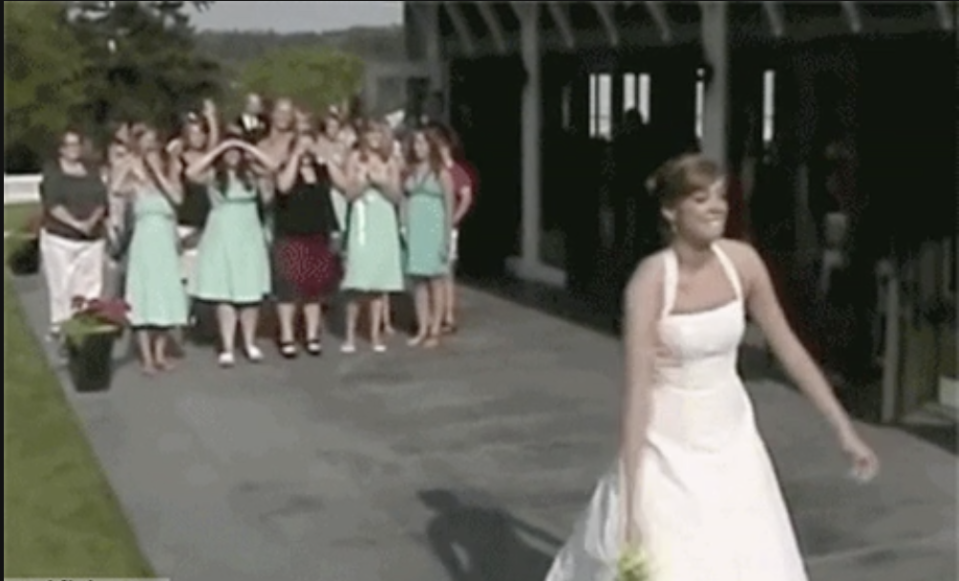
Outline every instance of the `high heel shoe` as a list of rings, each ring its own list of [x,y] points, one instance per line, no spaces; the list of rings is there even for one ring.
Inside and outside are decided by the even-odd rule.
[[[298,353],[297,347],[294,341],[280,341],[278,345],[281,356],[287,359],[293,359],[297,357]]]
[[[305,346],[307,353],[315,357],[320,357],[323,353],[323,346],[321,341],[318,337],[313,339],[308,339]]]

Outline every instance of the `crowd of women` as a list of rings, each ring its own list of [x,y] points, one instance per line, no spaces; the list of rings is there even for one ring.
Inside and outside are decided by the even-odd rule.
[[[456,228],[471,206],[474,182],[462,161],[454,134],[438,123],[415,127],[398,136],[386,122],[350,118],[335,107],[316,117],[283,97],[274,101],[268,116],[262,116],[259,96],[250,95],[246,113],[226,124],[212,101],[187,116],[178,131],[165,141],[156,127],[142,122],[119,123],[100,163],[91,164],[83,135],[73,130],[63,134],[57,159],[45,168],[40,191],[45,215],[41,234],[41,254],[50,297],[51,333],[56,338],[77,297],[93,298],[113,293],[127,301],[144,371],[150,375],[169,368],[171,331],[190,325],[196,304],[214,306],[219,338],[218,363],[226,368],[235,364],[237,351],[254,363],[265,357],[257,343],[259,319],[265,300],[276,305],[278,353],[295,358],[301,349],[313,356],[323,353],[323,317],[328,301],[342,291],[347,307],[342,353],[355,353],[360,317],[365,314],[372,351],[387,351],[386,337],[394,333],[389,295],[413,289],[417,326],[409,345],[432,348],[456,328],[455,288]],[[111,270],[119,285],[105,284]]]

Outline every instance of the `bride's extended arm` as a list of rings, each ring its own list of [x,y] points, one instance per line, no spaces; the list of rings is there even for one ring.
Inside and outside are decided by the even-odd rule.
[[[762,259],[752,247],[739,243],[736,251],[745,267],[747,287],[747,305],[750,316],[758,323],[776,356],[790,377],[823,415],[840,437],[847,436],[855,431],[848,415],[834,394],[831,387],[818,366],[798,339],[784,316],[767,268]]]
[[[663,269],[661,257],[657,255],[643,261],[632,277],[625,291],[624,340],[625,376],[623,399],[620,449],[624,491],[623,517],[625,540],[628,546],[633,546],[640,541],[634,520],[635,508],[638,501],[637,492],[642,483],[637,482],[640,473],[642,456],[651,415],[650,395],[655,375],[656,351],[658,331],[657,324],[662,303]]]

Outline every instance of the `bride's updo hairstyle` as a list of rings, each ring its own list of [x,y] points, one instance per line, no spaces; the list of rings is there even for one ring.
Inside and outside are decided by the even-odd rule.
[[[649,178],[646,183],[647,190],[657,201],[661,209],[674,208],[688,197],[699,191],[708,189],[725,176],[719,164],[699,153],[689,153],[672,158],[659,167]],[[671,225],[661,216],[664,241],[672,237]]]

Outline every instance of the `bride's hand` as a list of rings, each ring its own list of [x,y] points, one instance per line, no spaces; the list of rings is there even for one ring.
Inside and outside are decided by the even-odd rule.
[[[860,437],[853,429],[840,435],[840,446],[851,462],[851,476],[859,482],[869,482],[878,475],[880,464],[878,458],[875,453]]]
[[[650,581],[647,558],[645,553],[640,545],[627,545],[621,553],[617,561],[617,570],[616,581]]]

